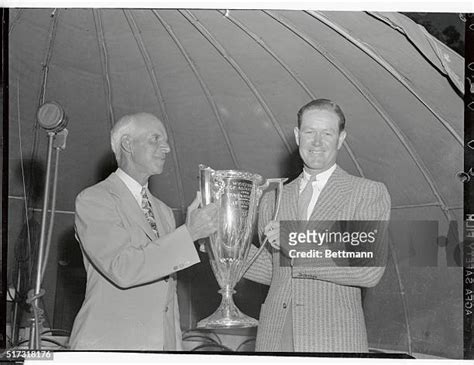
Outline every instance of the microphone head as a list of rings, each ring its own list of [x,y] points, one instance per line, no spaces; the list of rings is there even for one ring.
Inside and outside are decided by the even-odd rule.
[[[49,132],[56,132],[60,131],[66,127],[68,120],[66,115],[63,109],[58,103],[51,101],[52,102],[47,102],[40,106],[37,112],[37,119],[40,126],[44,129]]]

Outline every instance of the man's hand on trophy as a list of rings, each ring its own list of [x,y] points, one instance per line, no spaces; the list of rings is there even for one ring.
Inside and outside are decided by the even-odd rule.
[[[217,206],[213,202],[201,208],[199,208],[201,201],[201,197],[199,192],[198,192],[195,199],[189,206],[187,209],[186,225],[190,233],[193,240],[195,241],[199,239],[207,237],[213,233],[217,230],[217,216],[218,210]]]
[[[265,235],[266,235],[271,246],[277,250],[280,250],[280,225],[278,221],[271,221],[265,226],[264,231]]]
[[[280,223],[277,221],[271,221],[265,226],[264,231],[265,235],[266,235],[268,240],[273,248],[280,251],[280,253],[286,257],[289,257],[288,247],[285,244],[283,248],[280,244]]]

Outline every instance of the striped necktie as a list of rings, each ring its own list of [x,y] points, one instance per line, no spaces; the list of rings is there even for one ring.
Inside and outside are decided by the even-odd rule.
[[[298,219],[301,220],[307,220],[308,212],[308,208],[312,198],[313,194],[313,182],[317,181],[316,176],[317,175],[311,175],[310,178],[305,187],[299,196],[298,203]]]
[[[156,222],[150,201],[147,195],[146,189],[144,186],[141,191],[141,207],[144,213],[146,219],[149,223],[153,231],[158,238],[160,236],[159,235]]]

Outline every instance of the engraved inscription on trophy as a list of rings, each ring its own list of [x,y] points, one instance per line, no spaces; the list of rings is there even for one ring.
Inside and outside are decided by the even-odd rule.
[[[250,200],[250,196],[252,191],[252,183],[248,181],[242,180],[231,180],[228,184],[229,193],[228,194],[230,202],[230,207],[237,207],[242,217],[246,217],[248,213]]]

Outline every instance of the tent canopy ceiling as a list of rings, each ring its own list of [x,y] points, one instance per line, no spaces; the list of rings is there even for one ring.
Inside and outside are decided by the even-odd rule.
[[[73,212],[75,196],[82,190],[104,178],[113,161],[109,145],[109,132],[115,121],[125,114],[142,111],[154,113],[165,123],[172,151],[168,156],[163,174],[152,179],[152,190],[181,216],[197,191],[198,164],[203,163],[215,169],[239,169],[258,173],[266,177],[287,176],[295,172],[296,145],[294,137],[297,110],[311,99],[326,98],[336,101],[346,114],[348,136],[337,161],[349,173],[384,182],[391,194],[394,219],[439,219],[445,232],[449,220],[462,220],[462,187],[455,174],[463,169],[463,59],[426,33],[423,29],[401,14],[392,13],[237,10],[229,11],[207,10],[55,9],[11,9],[10,18],[10,197],[23,197],[23,182],[18,167],[22,156],[31,161],[44,161],[47,139],[37,126],[35,114],[41,102],[53,100],[62,105],[69,117],[67,149],[61,155],[57,210]]]
[[[216,10],[108,10],[92,9],[58,10],[51,17],[51,10],[12,10],[11,39],[11,121],[23,123],[24,155],[28,154],[35,136],[42,145],[45,139],[31,133],[39,100],[55,100],[63,106],[70,118],[68,147],[62,163],[79,167],[61,176],[69,188],[59,200],[59,209],[73,210],[73,196],[97,179],[89,165],[109,153],[108,136],[111,126],[122,115],[138,111],[152,112],[165,122],[173,151],[169,156],[164,174],[156,180],[157,190],[171,206],[182,209],[194,196],[198,163],[205,163],[216,168],[235,168],[258,172],[268,177],[285,175],[287,157],[296,147],[293,134],[298,107],[314,98],[324,97],[338,101],[346,115],[348,138],[338,162],[350,172],[387,183],[394,206],[436,203],[449,208],[461,206],[461,185],[456,183],[455,174],[462,169],[462,101],[449,78],[440,72],[439,59],[430,54],[433,64],[406,37],[372,14],[339,12],[325,13],[294,11],[230,11],[229,17]],[[400,81],[358,44],[359,40],[390,66],[404,82]],[[442,47],[451,60],[451,68],[462,76],[462,58]],[[17,128],[12,128],[11,145],[18,146]],[[12,184],[12,194],[21,195],[21,184]],[[12,165],[18,162],[18,149],[12,149]],[[389,15],[396,20],[408,21],[402,15]],[[184,193],[178,190],[177,178],[181,180]]]

